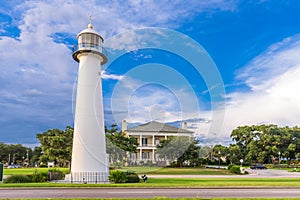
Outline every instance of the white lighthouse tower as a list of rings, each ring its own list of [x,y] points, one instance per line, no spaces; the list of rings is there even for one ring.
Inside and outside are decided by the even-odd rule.
[[[74,48],[73,57],[75,61],[79,62],[78,80],[77,85],[76,102],[74,126],[74,132],[71,167],[71,174],[66,178],[73,182],[96,183],[103,182],[107,182],[109,173],[108,168],[108,157],[106,153],[106,145],[104,127],[104,121],[102,93],[101,70],[101,66],[107,62],[107,57],[102,52],[103,39],[93,28],[91,22],[86,29],[83,30],[77,35],[78,43]]]

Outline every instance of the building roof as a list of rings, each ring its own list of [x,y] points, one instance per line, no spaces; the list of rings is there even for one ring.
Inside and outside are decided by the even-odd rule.
[[[89,24],[87,29],[82,30],[77,36],[77,38],[82,34],[87,33],[91,33],[97,35],[101,38],[102,42],[104,41],[104,40],[100,34],[96,31],[94,30],[92,24]]]
[[[147,123],[125,130],[127,131],[125,132],[153,132],[157,133],[161,132],[168,133],[186,133],[190,134],[194,132],[187,130],[179,128],[162,123],[156,121],[152,121]]]

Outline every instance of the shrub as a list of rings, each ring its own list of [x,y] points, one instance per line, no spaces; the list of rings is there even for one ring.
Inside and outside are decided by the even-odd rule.
[[[39,167],[42,168],[47,168],[49,166],[46,164],[40,164]]]
[[[52,169],[48,171],[48,176],[50,181],[53,180],[63,180],[65,178],[65,174],[61,171],[56,169]]]
[[[140,182],[140,178],[139,178],[138,174],[133,171],[129,171],[125,172],[116,170],[117,171],[111,171],[109,178],[110,181],[116,183],[135,183]]]
[[[136,174],[132,175],[127,175],[126,179],[126,183],[136,183],[140,182],[140,179],[138,175]]]
[[[109,178],[110,181],[116,183],[125,183],[127,178],[126,175],[126,173],[125,172],[116,170],[117,171],[111,171]]]
[[[27,183],[32,182],[31,178],[27,175],[13,175],[4,180],[4,183]]]
[[[240,166],[235,165],[233,166],[228,170],[231,172],[237,174],[241,174],[241,171]]]
[[[231,167],[235,165],[232,164],[230,164],[228,165],[228,169],[229,171]]]
[[[145,164],[145,166],[153,167],[155,165],[151,162],[153,161],[148,160]]]
[[[171,169],[172,168],[176,168],[180,167],[180,164],[174,161],[170,164]]]
[[[31,174],[31,178],[32,182],[47,182],[48,180],[48,173],[46,172],[38,172],[40,173],[36,173],[32,175]]]
[[[34,174],[30,175],[13,175],[4,180],[5,183],[20,183],[37,182],[46,182],[50,179],[47,178],[52,178],[49,180],[60,180],[64,179],[64,173],[61,171],[54,169],[52,170],[47,171],[49,172],[38,172],[40,173],[35,172]]]
[[[265,164],[263,165],[269,169],[273,168],[275,166],[272,164]],[[279,168],[281,167],[279,166],[278,166]]]
[[[126,174],[126,183],[136,183],[140,182],[140,178],[139,178],[138,174],[133,171],[127,171]]]

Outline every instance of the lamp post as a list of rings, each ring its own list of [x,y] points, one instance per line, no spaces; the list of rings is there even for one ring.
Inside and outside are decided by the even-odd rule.
[[[28,149],[26,153],[27,167],[29,166],[29,151]]]
[[[219,169],[220,167],[220,155],[221,153],[219,149],[218,153],[219,157]]]
[[[280,150],[278,154],[279,156],[279,166],[280,164],[280,157],[281,153]]]
[[[13,166],[15,163],[15,152],[13,155]]]

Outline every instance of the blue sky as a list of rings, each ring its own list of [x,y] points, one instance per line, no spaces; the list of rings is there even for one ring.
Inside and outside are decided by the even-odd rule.
[[[273,123],[283,126],[292,126],[299,125],[300,113],[300,96],[299,92],[300,78],[300,2],[295,0],[262,0],[240,1],[234,0],[182,1],[117,1],[113,0],[93,1],[65,1],[61,0],[39,1],[0,0],[0,85],[0,141],[8,143],[37,144],[36,133],[55,128],[63,129],[68,125],[73,125],[74,94],[76,83],[78,64],[72,58],[72,47],[76,42],[76,35],[90,23],[88,16],[92,13],[94,28],[106,39],[104,44],[110,62],[103,66],[103,88],[105,121],[107,125],[114,123],[120,124],[123,118],[132,123],[141,123],[153,120],[168,122],[189,121],[188,126],[206,143],[227,143],[231,130],[241,125]]]

